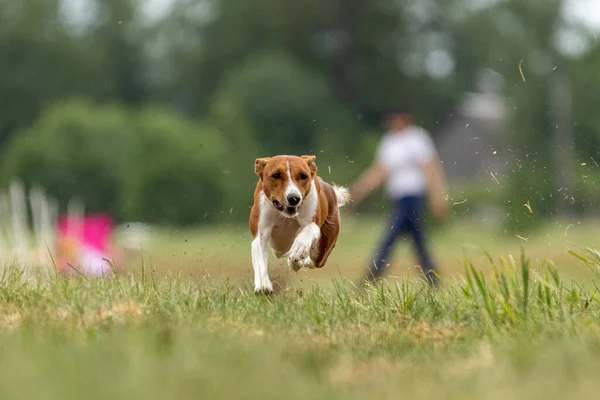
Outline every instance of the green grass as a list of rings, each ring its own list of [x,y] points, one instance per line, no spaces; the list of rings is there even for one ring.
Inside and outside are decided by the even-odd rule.
[[[486,274],[466,260],[461,278],[449,278],[440,292],[431,291],[417,281],[403,279],[358,290],[342,277],[334,279],[327,286],[312,282],[302,286],[290,285],[272,297],[254,296],[248,282],[240,284],[210,279],[190,279],[186,275],[152,274],[149,269],[110,280],[29,277],[8,268],[0,279],[0,399],[220,399],[240,398],[293,399],[433,398],[456,399],[546,399],[595,398],[600,387],[597,377],[600,361],[600,294],[595,284],[600,258],[593,250],[581,250],[570,258],[591,272],[586,286],[560,277],[559,269],[547,264],[535,269],[526,257],[491,258],[487,261],[490,272]]]

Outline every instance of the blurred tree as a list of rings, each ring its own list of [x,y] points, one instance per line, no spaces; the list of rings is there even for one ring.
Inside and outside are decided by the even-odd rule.
[[[58,98],[72,94],[85,84],[85,59],[78,51],[61,21],[59,10],[60,2],[56,0],[0,0],[0,75],[0,145],[12,133],[30,124],[44,108],[49,106]]]
[[[75,95],[82,95],[98,100],[115,100],[127,103],[141,103],[150,97],[148,93],[151,89],[145,82],[143,26],[138,19],[134,0],[106,0],[90,3],[88,12],[93,16],[88,24],[68,18],[64,8],[68,3],[60,0],[25,0],[17,2],[9,0],[0,0],[0,100],[0,142],[14,132],[32,123],[42,110],[59,100]],[[76,29],[83,24],[85,29]]]
[[[316,74],[301,68],[282,53],[271,53],[252,58],[228,75],[217,98],[227,98],[239,105],[244,112],[252,128],[251,132],[255,135],[254,141],[261,143],[262,149],[267,155],[285,153],[295,154],[313,151],[316,132],[329,122],[330,115],[336,106],[336,102],[328,90],[326,81]]]
[[[48,108],[34,126],[14,137],[6,150],[1,169],[1,181],[5,186],[15,177],[22,179],[28,185],[36,184],[43,187],[64,206],[74,196],[84,199],[87,210],[94,211],[117,211],[117,198],[121,173],[125,170],[129,155],[133,149],[132,125],[123,111],[113,107],[100,108],[86,102],[78,101],[71,101]]]
[[[89,0],[74,18],[71,2],[63,0],[0,0],[0,145],[12,133],[20,134],[3,154],[9,173],[40,173],[39,180],[61,186],[63,197],[81,192],[87,195],[94,187],[117,178],[98,166],[106,161],[90,149],[89,166],[82,160],[62,160],[76,148],[52,142],[69,137],[77,143],[95,143],[107,131],[126,132],[123,137],[106,133],[106,139],[121,145],[123,138],[139,134],[165,146],[170,157],[183,160],[181,166],[193,177],[195,168],[216,168],[193,160],[192,153],[177,141],[195,146],[193,136],[204,142],[208,134],[218,137],[214,144],[223,158],[215,161],[202,151],[198,154],[237,172],[235,177],[214,175],[208,183],[221,193],[222,206],[244,215],[250,199],[230,194],[233,186],[250,190],[255,181],[249,166],[257,156],[283,152],[314,152],[319,158],[321,171],[339,181],[347,182],[371,160],[374,143],[381,132],[380,111],[396,101],[409,105],[416,113],[418,122],[437,135],[437,124],[452,114],[464,90],[475,90],[483,67],[501,75],[512,121],[505,145],[512,156],[510,174],[496,177],[514,228],[530,225],[541,217],[567,211],[576,202],[580,210],[593,196],[593,172],[579,176],[583,162],[593,166],[600,161],[598,152],[600,122],[592,106],[597,103],[599,47],[580,26],[565,17],[566,0],[511,0],[484,2],[457,0],[442,2],[415,0],[390,1],[320,0],[174,0],[172,10],[156,20],[149,17],[147,3],[137,0]],[[79,104],[52,109],[52,105],[76,94],[96,101],[138,107],[157,102],[202,119],[201,126],[160,112],[156,122],[189,133],[166,138],[167,128],[155,129],[136,121],[130,111]],[[158,198],[155,205],[144,205],[144,217],[183,222],[199,210],[190,203],[181,208],[193,210],[186,217],[151,214],[163,208]],[[107,192],[91,202],[96,207],[114,207],[115,183],[107,183]],[[82,168],[82,173],[60,172],[70,183],[61,185],[58,177],[48,176],[49,166]],[[579,52],[567,53],[562,47],[583,42],[572,38],[585,38]],[[162,160],[155,146],[139,138],[143,148]],[[178,162],[163,162],[165,176],[173,175]],[[157,183],[162,168],[139,178]],[[176,194],[196,190],[179,181]],[[141,202],[147,193],[139,186],[134,194]],[[84,173],[94,177],[77,189],[75,182],[84,180]],[[101,153],[109,151],[109,143],[96,145]],[[578,189],[588,192],[579,202]],[[133,202],[122,210],[134,211]],[[147,112],[142,119],[153,120]]]
[[[123,177],[120,193],[121,214],[127,218],[168,225],[186,225],[223,220],[223,214],[240,203],[239,193],[227,192],[234,185],[227,185],[229,178],[235,181],[236,176],[224,159],[232,158],[220,132],[213,127],[193,123],[160,109],[148,109],[135,117],[135,149],[129,154],[127,168],[121,172]]]
[[[40,185],[64,207],[72,197],[82,198],[88,211],[109,211],[119,219],[134,219],[165,224],[185,225],[203,222],[222,221],[227,218],[247,218],[247,211],[230,217],[234,210],[242,210],[252,202],[252,190],[239,195],[245,181],[254,182],[251,163],[246,169],[251,177],[236,173],[238,166],[232,162],[240,151],[235,143],[228,145],[222,133],[215,127],[185,119],[163,109],[155,108],[136,113],[130,112],[116,106],[99,106],[83,101],[73,100],[48,109],[33,127],[17,135],[11,140],[0,168],[0,183],[6,185],[16,176],[29,185]]]
[[[597,111],[597,106],[600,102],[600,81],[598,73],[598,66],[600,62],[600,39],[596,38],[591,44],[591,49],[584,57],[570,60],[566,64],[566,75],[571,78],[573,105],[572,111],[573,119],[573,134],[575,142],[577,187],[573,196],[579,213],[597,214],[600,208],[598,201],[600,194],[600,115]]]
[[[509,216],[506,221],[512,228],[523,229],[533,226],[536,221],[541,221],[545,216],[568,212],[573,203],[573,143],[571,132],[569,90],[563,70],[567,65],[564,57],[557,48],[556,39],[565,26],[564,15],[565,0],[538,0],[526,2],[515,0],[507,0],[483,11],[470,21],[470,30],[483,33],[473,39],[474,45],[490,67],[501,73],[507,83],[506,93],[509,103],[511,126],[507,145],[514,156],[510,175],[501,178],[500,184],[504,186],[507,194],[506,205]]]
[[[149,96],[150,87],[146,81],[143,32],[142,21],[135,18],[139,13],[139,3],[134,0],[96,0],[97,16],[89,31],[84,39],[89,45],[89,50],[93,50],[95,62],[92,66],[97,74],[95,82],[94,92],[99,98],[111,100],[116,99],[124,103],[137,104],[144,102]]]
[[[420,2],[409,0],[409,6],[382,0],[363,2],[348,0],[320,1],[316,0],[286,1],[249,0],[242,2],[231,0],[195,3],[183,0],[177,3],[172,23],[181,27],[197,47],[181,47],[173,55],[181,77],[178,98],[184,99],[184,109],[199,112],[206,109],[230,72],[257,55],[273,51],[286,52],[297,65],[311,69],[321,75],[334,90],[335,98],[353,113],[372,125],[379,125],[380,112],[391,104],[402,101],[411,105],[423,123],[432,128],[441,116],[448,115],[453,105],[455,93],[470,79],[449,79],[454,71],[454,34],[463,21],[457,20],[448,21],[443,12],[433,12],[439,7],[434,5],[425,11],[431,15],[430,21],[417,29],[408,30],[408,25],[414,19],[408,10],[419,6]],[[414,58],[422,67],[417,67],[416,76],[411,76],[406,67]]]
[[[221,179],[231,197],[226,200],[230,207],[232,218],[236,220],[246,220],[253,201],[254,188],[258,178],[254,172],[255,159],[267,155],[262,147],[255,139],[256,135],[253,130],[244,110],[241,106],[236,97],[221,91],[212,104],[210,123],[219,130],[219,134],[228,145],[228,153],[224,155],[220,162],[226,164],[229,175]]]
[[[570,78],[574,95],[573,121],[576,151],[579,163],[587,163],[597,168],[600,161],[600,115],[597,111],[597,106],[600,102],[600,80],[598,72],[598,65],[600,65],[600,39],[596,38],[592,44],[592,48],[583,58],[570,60],[565,64],[567,74]]]

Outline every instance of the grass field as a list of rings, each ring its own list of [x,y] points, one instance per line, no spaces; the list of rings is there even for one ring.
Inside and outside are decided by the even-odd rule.
[[[485,225],[479,221],[467,222],[463,221],[430,230],[430,241],[434,258],[445,277],[456,277],[463,272],[463,263],[465,255],[479,268],[486,272],[490,270],[485,251],[497,257],[512,255],[517,258],[522,247],[531,259],[534,269],[549,261],[554,263],[564,277],[583,279],[589,277],[589,270],[567,252],[582,247],[597,247],[596,221],[584,223],[555,221],[532,233],[512,234],[500,232],[495,224]],[[158,273],[180,273],[197,278],[208,274],[215,280],[242,284],[252,280],[253,274],[250,259],[250,234],[246,226],[219,227],[184,231],[159,231],[144,254],[146,259]],[[337,246],[324,269],[317,271],[302,270],[297,274],[289,271],[285,262],[271,258],[269,269],[282,283],[297,286],[315,282],[325,285],[330,285],[332,278],[337,277],[357,281],[362,277],[380,239],[384,220],[354,220],[344,216],[343,227]],[[391,278],[414,278],[419,277],[411,241],[399,240],[396,253],[388,272]],[[139,258],[130,263],[132,268],[139,268]]]
[[[445,257],[446,282],[442,289],[434,293],[414,279],[401,278],[358,291],[350,281],[359,275],[374,241],[375,224],[361,224],[343,236],[330,270],[303,272],[301,277],[288,277],[282,265],[273,264],[272,272],[286,283],[277,295],[270,297],[252,295],[247,234],[241,228],[169,234],[151,244],[144,264],[132,264],[130,273],[112,280],[27,277],[8,267],[0,279],[0,399],[221,399],[240,398],[292,399],[433,398],[456,399],[565,399],[596,398],[600,387],[600,294],[594,283],[599,281],[600,256],[593,251],[578,249],[576,256],[566,254],[570,239],[583,246],[593,245],[593,226],[572,226],[564,238],[565,227],[550,227],[526,240],[451,225],[434,237],[437,253]],[[471,249],[474,262],[460,264],[463,243],[486,248],[495,256],[491,259]],[[412,266],[399,255],[394,273]],[[519,250],[522,243],[530,257],[521,260]],[[550,256],[558,256],[554,263],[541,261]]]

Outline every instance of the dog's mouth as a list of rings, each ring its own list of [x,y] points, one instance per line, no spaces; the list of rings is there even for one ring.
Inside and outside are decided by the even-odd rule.
[[[285,208],[286,213],[291,216],[293,216],[297,214],[298,207],[291,207],[289,206]]]
[[[278,201],[273,199],[272,203],[274,207],[285,215],[290,217],[294,217],[297,214],[298,210],[298,206],[286,206]]]
[[[280,211],[284,211],[285,208],[283,204],[276,200],[272,200],[272,203],[276,209]]]

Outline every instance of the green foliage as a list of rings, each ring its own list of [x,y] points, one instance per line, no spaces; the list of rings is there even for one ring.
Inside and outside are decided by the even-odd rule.
[[[597,168],[596,164],[600,163],[600,128],[600,115],[597,111],[597,106],[600,102],[600,80],[598,74],[597,66],[600,61],[600,40],[597,40],[588,54],[580,60],[572,60],[566,65],[573,92],[573,97],[572,101],[574,105],[572,109],[573,127],[575,141],[573,144],[580,164],[584,162]]]
[[[600,197],[600,172],[596,166],[592,164],[593,165],[579,166],[580,172],[575,183],[575,189],[572,193],[571,201],[574,203],[576,211],[581,214],[595,215],[598,213],[600,206],[597,201]]]
[[[533,228],[545,218],[557,214],[556,196],[552,196],[557,189],[556,185],[552,155],[552,145],[541,146],[540,143],[552,144],[552,131],[547,104],[536,100],[540,98],[548,98],[548,93],[543,84],[548,78],[530,77],[531,84],[537,84],[534,88],[522,89],[522,84],[517,88],[510,90],[513,94],[513,111],[509,116],[512,129],[511,135],[513,143],[517,145],[512,162],[504,196],[507,212],[510,214],[506,222],[511,229],[520,230],[525,230]],[[536,212],[532,213],[526,213],[523,204],[529,204]]]
[[[85,102],[72,101],[52,108],[31,128],[16,137],[6,151],[2,172],[2,181],[5,185],[15,176],[30,184],[41,185],[64,206],[74,196],[82,197],[88,211],[111,211],[120,219],[138,219],[149,222],[184,225],[223,218],[221,214],[235,207],[241,209],[251,198],[251,190],[242,197],[235,191],[240,178],[234,173],[233,166],[223,161],[228,158],[231,151],[219,130],[209,125],[192,122],[160,109],[150,109],[140,112],[129,112],[117,107],[98,107]]]
[[[229,198],[224,206],[234,220],[247,220],[253,200],[254,189],[258,179],[254,172],[254,165],[256,158],[270,156],[263,147],[260,142],[255,140],[255,133],[248,122],[248,118],[236,98],[223,93],[223,95],[216,98],[210,113],[211,118],[210,123],[219,129],[219,133],[228,144],[229,154],[218,161],[226,171],[226,175],[220,177],[222,183],[228,187]]]
[[[408,58],[423,61],[431,49],[425,44],[434,42],[429,38],[447,35],[450,44],[461,22],[446,18],[446,7],[440,12],[433,11],[427,6],[420,9],[428,15],[428,24],[416,30],[412,21],[419,14],[416,6],[397,7],[383,0],[364,2],[325,2],[314,0],[272,2],[263,0],[249,0],[243,3],[233,0],[218,0],[215,17],[193,26],[185,14],[194,12],[195,3],[183,0],[178,3],[176,18],[170,23],[187,26],[186,33],[194,40],[202,43],[202,54],[192,47],[183,49],[177,53],[177,68],[186,75],[185,86],[179,90],[186,93],[193,87],[189,100],[193,109],[204,109],[231,72],[258,55],[274,51],[285,52],[296,61],[321,75],[333,92],[337,101],[353,113],[370,115],[369,124],[379,124],[378,115],[384,108],[401,100],[412,106],[425,126],[432,127],[437,119],[433,114],[444,115],[452,109],[453,93],[469,84],[471,73],[457,79],[436,79],[421,70],[416,73],[407,73],[404,64]]]
[[[117,196],[120,184],[120,177],[127,165],[127,157],[135,145],[131,134],[133,127],[126,113],[115,107],[104,107],[98,108],[86,102],[73,101],[49,108],[34,126],[16,136],[5,151],[2,169],[2,183],[6,186],[10,180],[16,177],[29,184],[41,185],[64,206],[74,196],[84,199],[88,210],[93,211],[117,210]]]
[[[123,214],[129,218],[158,223],[184,225],[197,223],[203,220],[214,221],[226,205],[225,200],[231,200],[232,196],[227,197],[227,188],[223,183],[232,172],[221,162],[227,155],[227,149],[218,130],[178,118],[163,110],[149,109],[135,116],[136,147],[128,159],[128,168],[122,172],[123,178],[120,196]]]
[[[298,154],[307,152],[314,147],[315,133],[328,124],[331,112],[336,105],[333,97],[328,90],[326,81],[315,74],[303,69],[282,52],[256,56],[231,72],[222,89],[224,93],[219,95],[234,100],[244,112],[251,126],[256,140],[260,142],[266,154]]]
[[[15,3],[10,0],[0,0],[0,48],[3,55],[0,62],[0,139],[12,135],[32,124],[46,108],[59,101],[75,96],[85,96],[97,100],[108,100],[140,103],[147,97],[149,87],[143,67],[144,51],[140,32],[144,29],[133,20],[137,11],[132,0],[106,0],[101,2],[91,1],[85,15],[79,15],[83,20],[76,23],[65,18],[71,9],[61,0],[25,0]],[[99,18],[85,22],[94,15]]]
[[[567,164],[554,154],[556,125],[572,125],[574,143],[562,147],[572,148],[577,163],[600,161],[600,121],[594,107],[599,101],[597,66],[600,46],[593,33],[565,18],[566,0],[536,1],[507,0],[474,7],[468,2],[431,2],[407,1],[402,7],[383,0],[352,2],[237,0],[196,1],[173,0],[171,12],[156,20],[148,19],[148,4],[133,0],[89,0],[83,13],[60,0],[0,0],[0,146],[6,146],[10,137],[39,128],[40,117],[46,121],[53,105],[77,95],[95,101],[141,107],[151,103],[181,111],[204,122],[195,129],[200,137],[216,134],[222,144],[215,144],[217,154],[226,143],[227,150],[218,161],[233,173],[225,178],[217,173],[206,187],[215,189],[220,202],[197,210],[216,220],[222,211],[236,220],[246,216],[251,199],[230,193],[251,191],[255,181],[250,168],[255,157],[283,153],[315,153],[324,174],[339,183],[350,183],[372,159],[373,142],[380,133],[369,136],[364,132],[379,131],[381,110],[400,101],[414,111],[417,122],[436,134],[458,105],[465,90],[479,90],[482,68],[490,69],[502,76],[501,93],[508,99],[509,123],[503,136],[511,150],[511,171],[503,182],[501,202],[510,216],[506,221],[512,230],[536,227],[543,219],[568,209],[556,191],[568,181],[581,180],[581,176],[559,179]],[[100,143],[98,152],[85,150],[89,162],[53,160],[74,153],[73,145],[65,144],[56,154],[41,155],[42,145],[30,144],[34,156],[29,162],[10,161],[31,180],[49,183],[62,199],[80,193],[89,198],[95,185],[107,185],[102,193],[90,200],[91,207],[154,219],[156,204],[136,207],[115,194],[119,190],[112,170],[96,167],[104,162],[99,154],[113,154],[113,162],[121,166],[118,153],[128,152],[130,134],[106,133],[107,143]],[[90,115],[98,130],[128,131],[132,117],[112,106]],[[571,119],[558,119],[550,88],[556,73],[562,73],[572,94]],[[564,55],[557,45],[564,32],[578,35],[587,46],[581,55]],[[199,167],[183,146],[173,145],[168,153],[181,159],[182,177]],[[85,165],[89,168],[50,176],[47,165]],[[189,216],[155,218],[165,222],[197,220]],[[522,206],[529,202],[537,214],[525,217]],[[173,186],[192,195],[191,187],[181,181]],[[168,167],[173,175],[178,163],[173,161]],[[137,188],[135,197],[141,202],[143,190]],[[159,142],[168,147],[173,140],[166,138]],[[577,204],[578,193],[569,192]],[[193,207],[189,203],[176,213]],[[63,175],[69,182],[58,182]]]
[[[57,11],[58,0],[24,0],[18,4],[8,0],[0,0],[0,51],[3,55],[0,59],[0,130],[0,137],[7,136],[31,123],[45,107],[50,106],[54,100],[72,94],[77,87],[85,86],[85,61],[70,42],[66,27],[60,23]]]

